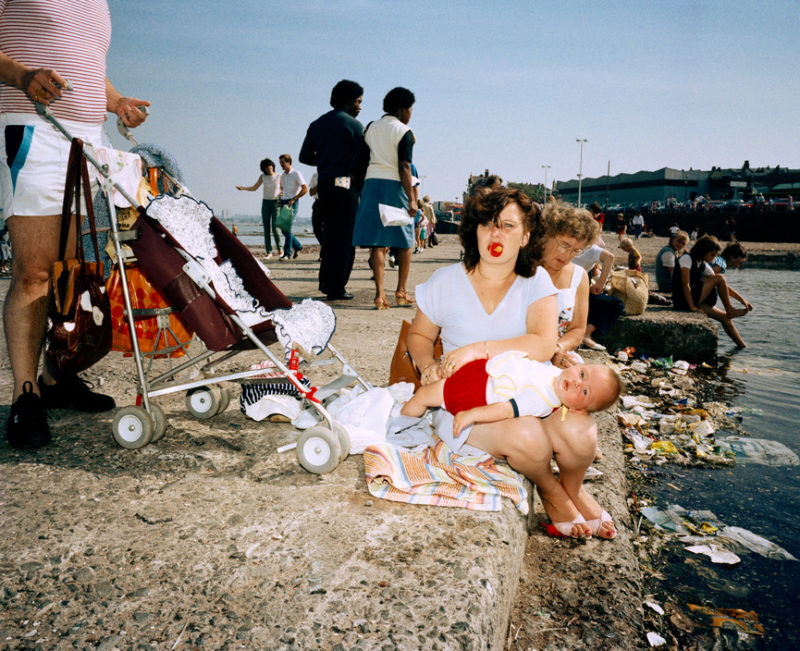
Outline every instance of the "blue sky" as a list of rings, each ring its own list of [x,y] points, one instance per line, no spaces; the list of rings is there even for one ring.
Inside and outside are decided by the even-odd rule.
[[[583,177],[614,174],[668,166],[678,168],[738,167],[748,158],[752,166],[777,165],[800,168],[800,129],[797,117],[800,95],[797,66],[800,56],[800,4],[795,0],[753,2],[727,1],[591,2],[559,1],[323,0],[278,3],[252,0],[108,0],[114,29],[107,73],[121,92],[153,102],[151,117],[135,134],[140,141],[158,143],[178,158],[194,196],[207,201],[216,212],[258,214],[261,195],[236,191],[234,186],[256,181],[259,159],[287,152],[297,156],[308,123],[327,110],[330,88],[341,78],[355,79],[365,88],[361,122],[380,118],[383,95],[394,86],[408,86],[418,98],[410,125],[416,134],[415,162],[423,179],[423,192],[438,200],[454,200],[464,190],[467,176],[488,169],[511,181],[543,182],[547,164],[548,183],[577,177],[579,162],[578,138],[588,139],[583,151]],[[301,203],[301,215],[311,212],[307,199]],[[298,165],[307,178],[314,170]]]

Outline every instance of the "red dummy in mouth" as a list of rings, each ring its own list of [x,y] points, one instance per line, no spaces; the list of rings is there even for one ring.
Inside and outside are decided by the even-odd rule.
[[[501,257],[503,250],[503,245],[498,242],[491,242],[488,248],[489,253],[493,257]]]

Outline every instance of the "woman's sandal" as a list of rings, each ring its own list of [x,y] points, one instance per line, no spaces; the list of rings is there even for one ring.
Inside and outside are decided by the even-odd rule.
[[[602,510],[600,518],[586,520],[586,523],[589,527],[593,535],[603,539],[610,540],[616,537],[617,533],[614,527],[613,532],[611,535],[601,535],[600,530],[603,523],[608,522],[613,524],[613,520],[608,511]]]
[[[573,521],[542,523],[542,524],[548,536],[559,538],[582,538],[585,536],[573,536],[571,533],[575,524],[588,524],[582,515],[579,514]]]
[[[384,310],[390,307],[388,303],[383,297],[377,297],[374,299],[375,309],[380,310]]]
[[[406,292],[395,292],[396,304],[399,306],[408,306],[413,305],[413,301]]]

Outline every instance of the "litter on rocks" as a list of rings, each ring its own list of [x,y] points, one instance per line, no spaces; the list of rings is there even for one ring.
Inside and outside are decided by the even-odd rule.
[[[688,606],[691,611],[702,616],[706,625],[717,628],[723,628],[737,630],[744,633],[761,636],[764,635],[764,629],[758,620],[758,615],[753,611],[746,611],[741,609],[725,608],[716,608],[688,603]]]
[[[662,646],[666,644],[666,639],[660,635],[654,632],[648,632],[646,635],[648,642],[651,647],[658,647]]]
[[[718,438],[718,443],[723,451],[729,452],[733,455],[736,462],[745,464],[750,463],[771,466],[795,466],[800,465],[800,457],[790,449],[781,443],[773,440],[751,438],[736,436]]]
[[[686,547],[685,550],[695,554],[700,554],[708,556],[713,563],[718,564],[735,565],[741,562],[741,558],[735,554],[726,550],[718,548],[716,545],[694,545]]]
[[[773,560],[797,560],[793,555],[778,545],[761,536],[741,527],[729,526],[719,520],[713,512],[706,510],[687,510],[678,505],[671,505],[663,510],[653,506],[645,506],[640,509],[640,513],[659,530],[667,534],[681,534],[680,542],[705,545],[712,536],[718,549],[728,551],[748,550]]]

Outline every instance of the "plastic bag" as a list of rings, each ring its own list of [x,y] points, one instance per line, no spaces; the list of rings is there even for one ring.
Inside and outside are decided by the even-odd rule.
[[[275,219],[275,224],[277,228],[283,232],[290,232],[293,222],[295,214],[293,208],[287,204],[281,206]]]

